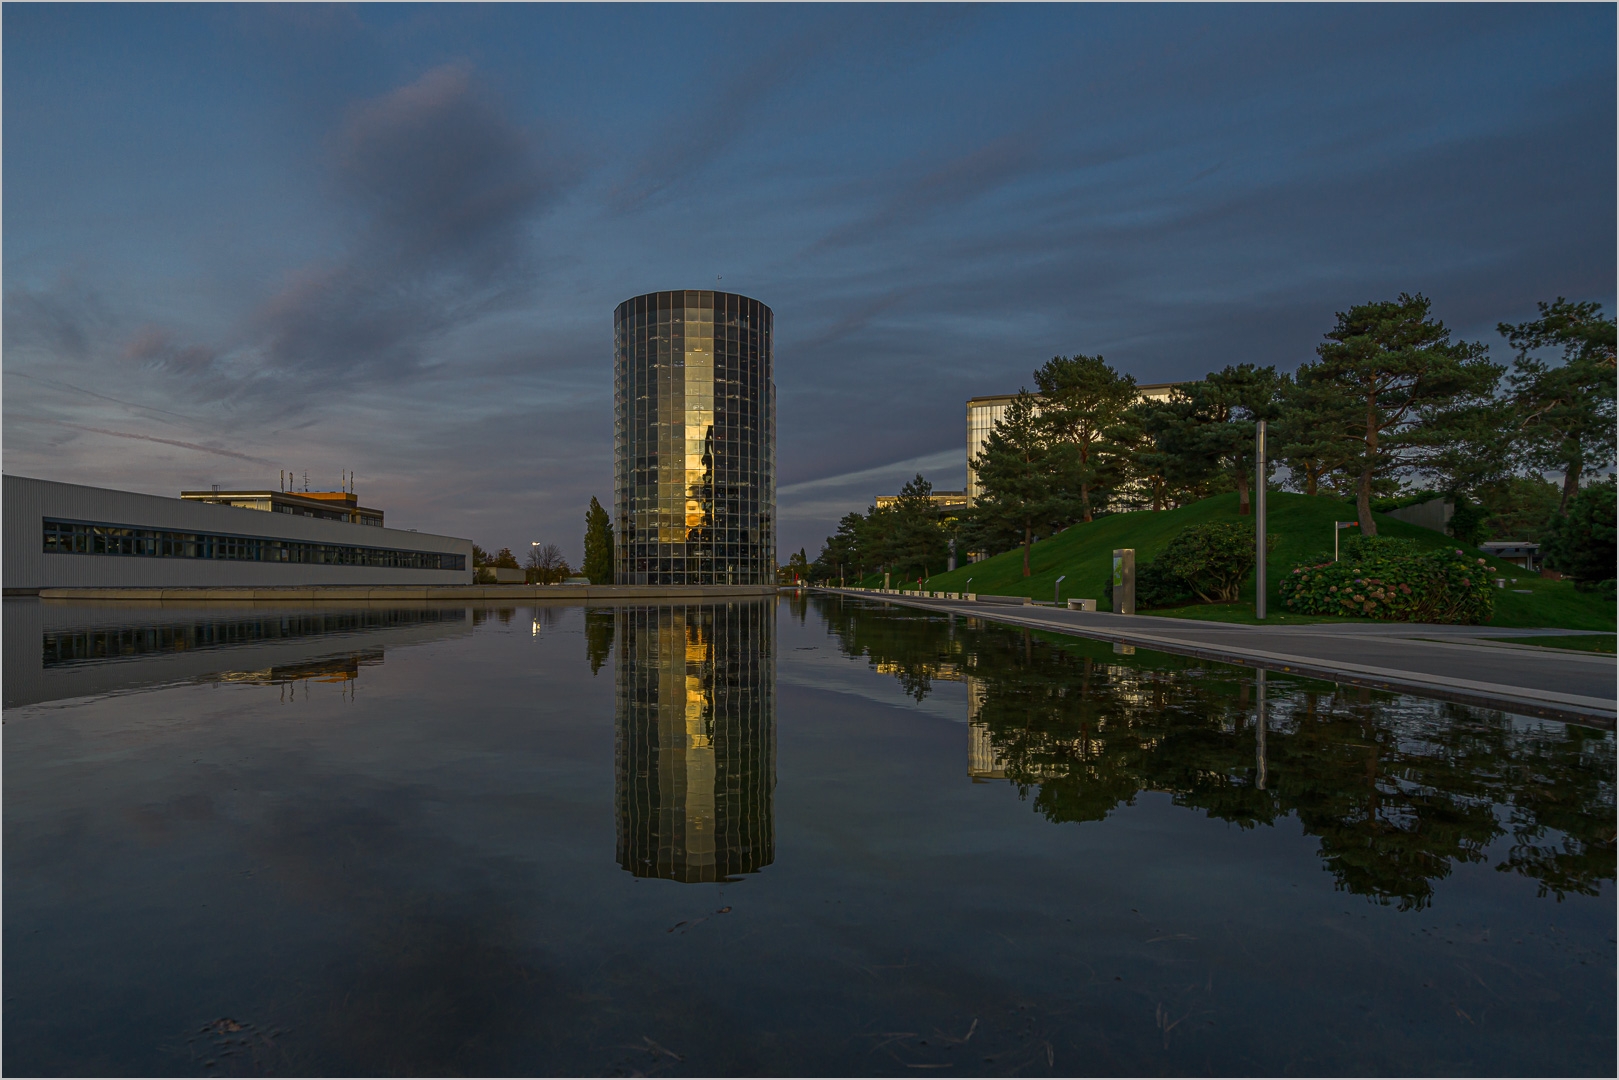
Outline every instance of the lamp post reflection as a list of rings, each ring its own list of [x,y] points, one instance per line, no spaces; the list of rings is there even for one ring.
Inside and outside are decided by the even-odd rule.
[[[622,867],[636,876],[691,882],[715,881],[757,871],[774,860],[773,797],[775,778],[775,733],[774,604],[767,602],[617,608],[616,741],[617,858]]]

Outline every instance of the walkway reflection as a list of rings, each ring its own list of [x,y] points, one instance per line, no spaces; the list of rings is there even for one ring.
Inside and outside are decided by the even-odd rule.
[[[772,862],[774,853],[775,715],[774,602],[617,608],[616,747],[618,862],[633,875],[689,882],[716,881],[756,871]],[[590,650],[593,664],[601,653],[597,645]]]
[[[1051,822],[1099,821],[1146,790],[1166,793],[1179,805],[1249,829],[1294,816],[1318,842],[1320,857],[1340,888],[1407,910],[1429,905],[1435,885],[1459,864],[1482,863],[1538,881],[1541,894],[1596,893],[1615,876],[1615,743],[1610,733],[1443,702],[1272,674],[1262,685],[1254,672],[1161,653],[1115,654],[1107,642],[1049,641],[1026,630],[823,598],[821,607],[845,653],[893,675],[919,700],[948,672],[966,672],[968,725],[967,772],[974,781],[1005,780]]]

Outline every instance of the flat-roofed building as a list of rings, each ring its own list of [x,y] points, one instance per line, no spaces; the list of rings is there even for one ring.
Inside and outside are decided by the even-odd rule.
[[[968,504],[966,491],[947,491],[935,490],[929,495],[929,500],[936,511],[965,508]],[[880,509],[897,504],[900,500],[899,495],[877,495],[875,499],[875,506]]]
[[[360,507],[355,493],[342,491],[294,492],[279,490],[222,490],[215,488],[204,491],[183,491],[180,497],[185,500],[327,520],[345,521],[349,523],[381,527],[384,523],[384,512],[379,509]]]
[[[43,588],[352,585],[446,585],[471,584],[471,540],[287,513],[273,513],[203,501],[162,497],[8,475],[3,478],[3,583],[6,593],[31,593]]]
[[[975,503],[979,493],[979,486],[971,462],[980,455],[995,424],[1003,418],[1009,405],[1016,398],[1016,394],[983,396],[968,399],[966,405],[967,465],[966,505],[971,506]],[[1150,400],[1167,400],[1175,387],[1186,383],[1169,382],[1154,384],[1138,384],[1137,389],[1141,397]]]

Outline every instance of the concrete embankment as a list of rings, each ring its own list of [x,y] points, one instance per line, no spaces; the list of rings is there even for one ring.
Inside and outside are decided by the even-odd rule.
[[[1053,607],[934,598],[860,590],[827,589],[827,593],[981,618],[1003,623],[1383,689],[1406,692],[1537,716],[1614,727],[1619,667],[1614,656],[1565,652],[1484,641],[1483,636],[1553,636],[1573,632],[1394,623],[1263,626],[1066,610]]]
[[[435,600],[505,602],[519,601],[608,602],[645,600],[659,602],[758,598],[777,594],[777,586],[702,586],[470,585],[466,586],[317,586],[289,587],[106,588],[102,587],[41,589],[37,595],[46,601],[155,601],[167,603],[228,602],[360,601],[381,602]]]

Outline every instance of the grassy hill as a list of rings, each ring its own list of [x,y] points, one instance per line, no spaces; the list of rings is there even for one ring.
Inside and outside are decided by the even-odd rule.
[[[1172,510],[1114,514],[1071,528],[1032,547],[1030,577],[1023,577],[1021,548],[927,579],[925,589],[1027,597],[1050,602],[1057,576],[1065,575],[1060,598],[1097,598],[1100,609],[1107,610],[1105,586],[1111,578],[1111,559],[1114,548],[1135,548],[1138,567],[1153,558],[1175,535],[1188,526],[1213,522],[1239,523],[1251,529],[1254,519],[1237,514],[1237,495],[1231,493]],[[1276,586],[1295,564],[1332,556],[1333,521],[1354,517],[1354,507],[1337,499],[1271,491],[1268,496],[1268,529],[1278,540],[1269,557],[1268,623],[1366,620],[1287,615]],[[1496,614],[1489,625],[1512,627],[1556,626],[1575,629],[1614,630],[1614,604],[1592,595],[1575,592],[1570,582],[1549,582],[1502,561],[1491,559],[1492,576],[1509,578],[1508,588],[1497,592]],[[1251,577],[1238,604],[1152,610],[1151,614],[1252,622],[1253,586]],[[1448,536],[1379,514],[1375,515],[1380,535],[1408,537],[1425,547],[1456,546]],[[880,574],[863,584],[881,586]]]

